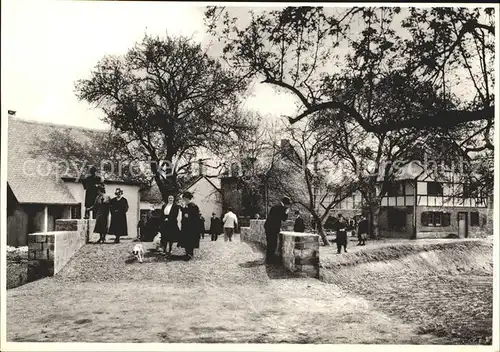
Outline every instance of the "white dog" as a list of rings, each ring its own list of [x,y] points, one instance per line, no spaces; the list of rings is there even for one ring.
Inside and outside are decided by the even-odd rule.
[[[143,245],[140,243],[136,244],[135,245],[132,252],[135,258],[141,263],[143,262],[144,254],[144,252]]]

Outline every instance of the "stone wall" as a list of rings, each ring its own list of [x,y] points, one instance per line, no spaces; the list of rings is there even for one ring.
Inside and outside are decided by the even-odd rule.
[[[249,242],[261,245],[265,247],[267,242],[266,239],[264,226],[265,220],[250,219],[250,225],[248,233],[249,234],[244,237],[246,238],[246,242]]]
[[[90,226],[94,220],[59,219],[56,222],[56,231],[40,233],[29,234],[28,253],[28,281],[33,281],[48,276],[53,276],[63,268],[78,250],[88,242]]]
[[[280,249],[282,262],[285,268],[286,268],[293,273],[301,276],[319,278],[319,236],[315,234],[281,231],[280,236],[282,245]]]
[[[293,221],[286,221],[282,227],[283,231],[279,234],[278,239],[277,254],[281,259],[283,266],[293,273],[302,276],[319,278],[319,241],[320,237],[316,234],[291,232],[285,230],[293,229]],[[255,244],[264,249],[266,248],[266,239],[264,227],[265,220],[260,220],[252,219],[250,222],[250,227],[242,227],[241,230],[240,240],[244,242]]]

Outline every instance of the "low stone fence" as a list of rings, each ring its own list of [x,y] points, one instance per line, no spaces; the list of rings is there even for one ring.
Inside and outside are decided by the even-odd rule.
[[[281,253],[281,261],[286,268],[293,273],[301,276],[319,278],[319,236],[315,234],[282,231],[280,234],[280,241],[281,245],[280,249]]]
[[[28,239],[28,281],[33,281],[45,277],[54,275],[62,269],[80,248],[89,242],[89,236],[93,229],[96,220],[64,219],[58,219],[56,222],[56,231],[29,234]]]
[[[320,237],[316,234],[291,232],[286,230],[293,229],[293,221],[287,221],[282,228],[283,230],[279,235],[278,239],[277,254],[281,259],[283,266],[293,273],[301,276],[319,278],[319,241]],[[240,237],[241,241],[258,245],[261,249],[266,249],[266,239],[264,227],[265,220],[258,220],[252,219],[250,222],[250,227],[242,227]]]

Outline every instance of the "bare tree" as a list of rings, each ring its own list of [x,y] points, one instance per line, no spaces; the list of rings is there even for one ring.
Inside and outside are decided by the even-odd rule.
[[[178,191],[177,176],[181,170],[189,168],[190,162],[199,148],[205,148],[215,153],[225,144],[246,133],[249,124],[239,112],[239,98],[246,88],[245,80],[224,69],[219,62],[209,57],[199,45],[184,37],[169,37],[163,38],[146,36],[122,57],[106,57],[98,63],[88,79],[79,80],[76,84],[76,93],[79,99],[86,101],[99,108],[105,113],[104,120],[123,135],[132,150],[144,161],[150,163],[151,171],[164,199],[169,193]]]
[[[469,122],[476,122],[472,131],[468,125],[469,136],[481,134],[485,145],[476,148],[493,148],[491,141],[494,116],[494,8],[455,8],[445,7],[401,9],[397,7],[326,8],[318,7],[287,7],[279,10],[250,12],[251,18],[247,24],[239,17],[232,16],[233,8],[209,7],[205,13],[209,31],[223,43],[227,61],[242,72],[251,72],[267,83],[291,93],[300,100],[302,112],[288,120],[293,124],[314,113],[326,110],[341,112],[340,116],[350,116],[367,132],[380,133],[409,128],[425,129],[462,127]],[[460,94],[460,102],[454,106],[428,106],[424,113],[416,111],[411,115],[402,115],[395,118],[373,115],[370,106],[375,86],[395,71],[401,72],[403,80],[420,80],[438,87],[443,96],[457,95],[457,89],[474,87],[475,95]],[[366,110],[356,109],[353,99],[365,99],[369,103]],[[414,91],[407,91],[406,99],[411,100],[416,96]]]
[[[317,230],[325,245],[330,244],[325,234],[323,226],[327,219],[330,211],[343,200],[354,192],[357,187],[355,180],[341,173],[332,161],[333,155],[327,145],[330,136],[323,134],[321,130],[316,128],[312,122],[307,122],[301,127],[285,126],[280,134],[283,138],[279,147],[280,157],[273,170],[273,178],[274,186],[280,194],[289,196],[294,203],[298,204],[310,214],[316,225]]]

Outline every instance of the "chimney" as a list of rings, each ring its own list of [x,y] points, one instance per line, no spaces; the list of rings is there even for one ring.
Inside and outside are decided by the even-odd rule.
[[[198,166],[199,174],[200,176],[204,174],[204,167],[202,159],[199,159],[198,162]]]

